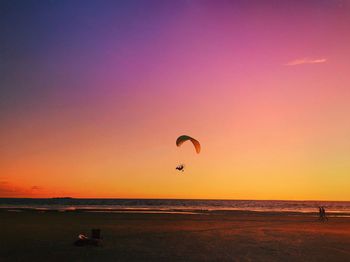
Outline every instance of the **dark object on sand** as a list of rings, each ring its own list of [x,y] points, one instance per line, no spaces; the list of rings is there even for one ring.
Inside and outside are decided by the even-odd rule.
[[[92,231],[92,238],[95,239],[101,239],[101,230],[99,229],[92,229],[91,233]]]
[[[74,243],[75,246],[80,246],[78,247],[91,245],[94,246],[101,246],[102,242],[101,234],[101,230],[99,229],[92,229],[92,237],[90,238],[82,234],[79,234],[78,239]]]

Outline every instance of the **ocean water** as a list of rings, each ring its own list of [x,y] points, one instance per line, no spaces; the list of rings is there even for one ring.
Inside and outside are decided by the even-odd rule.
[[[350,201],[289,201],[267,200],[196,200],[174,199],[87,199],[65,198],[48,198],[42,199],[20,198],[0,198],[0,209],[6,209],[12,211],[37,210],[46,211],[46,210],[69,211],[98,212],[132,212],[155,213],[182,213],[186,214],[201,213],[240,211],[273,212],[306,213],[313,213],[318,212],[318,207],[323,206],[329,214],[350,216]]]

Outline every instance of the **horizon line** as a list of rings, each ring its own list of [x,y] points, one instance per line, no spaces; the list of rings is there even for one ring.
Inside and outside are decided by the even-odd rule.
[[[67,196],[63,197],[1,197],[0,195],[0,199],[74,199],[78,200],[97,199],[130,200],[192,200],[213,201],[297,201],[301,202],[303,201],[314,202],[318,201],[325,202],[350,202],[350,200],[326,200],[318,199],[320,200],[312,199],[298,199],[300,200],[292,199],[227,199],[221,198],[223,199],[211,198],[133,198],[103,197],[71,197]]]

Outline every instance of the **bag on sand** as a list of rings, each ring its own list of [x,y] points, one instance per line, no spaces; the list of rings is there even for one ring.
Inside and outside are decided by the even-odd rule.
[[[91,234],[91,236],[93,237],[89,238],[83,234],[79,234],[78,237],[78,238],[74,243],[75,246],[80,246],[78,247],[90,245],[95,246],[99,246],[102,244],[101,231],[100,229],[92,229]]]

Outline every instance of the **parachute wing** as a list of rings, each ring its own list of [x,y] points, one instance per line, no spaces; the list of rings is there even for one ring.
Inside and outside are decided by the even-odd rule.
[[[199,154],[201,150],[201,146],[199,142],[195,139],[191,137],[186,135],[181,135],[183,136],[178,137],[176,141],[176,145],[179,147],[180,146],[185,142],[187,141],[191,141],[194,146],[197,153]]]

